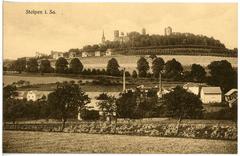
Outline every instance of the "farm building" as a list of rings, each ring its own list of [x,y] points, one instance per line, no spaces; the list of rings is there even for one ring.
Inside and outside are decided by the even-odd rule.
[[[106,52],[106,56],[111,56],[112,54],[112,49],[107,49]]]
[[[89,53],[88,55],[88,52],[84,52],[86,51],[82,52],[82,57],[88,57]]]
[[[196,95],[199,95],[199,93],[200,88],[199,84],[193,83],[187,83],[182,87],[189,92],[190,92]]]
[[[221,103],[222,101],[222,92],[220,88],[221,87],[202,87],[201,90],[200,94],[200,98],[204,104],[213,103]]]
[[[201,88],[203,87],[207,87],[206,84],[202,83],[187,83],[183,85],[183,88],[189,92],[190,92],[198,96],[200,93]]]
[[[48,91],[28,91],[27,94],[27,98],[26,96],[27,100],[28,101],[33,100],[31,101],[36,101],[44,97],[46,97],[47,99],[47,97],[50,92]]]
[[[233,103],[237,103],[237,98],[238,94],[237,96],[238,92],[237,94],[237,89],[232,89],[228,91],[225,95],[225,101],[228,102],[230,109],[232,107]]]

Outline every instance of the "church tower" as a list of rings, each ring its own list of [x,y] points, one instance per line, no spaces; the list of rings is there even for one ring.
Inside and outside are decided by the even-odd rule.
[[[105,44],[105,40],[104,31],[103,29],[102,41],[102,44]]]

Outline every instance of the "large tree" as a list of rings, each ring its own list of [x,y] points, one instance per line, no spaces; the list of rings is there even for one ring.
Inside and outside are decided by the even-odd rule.
[[[48,100],[47,102],[50,106],[52,113],[56,112],[60,113],[60,116],[62,120],[62,130],[64,129],[65,125],[65,123],[69,117],[70,114],[74,113],[74,115],[75,115],[85,108],[85,105],[89,103],[90,101],[89,97],[85,93],[78,85],[72,82],[65,82],[58,84],[56,89],[53,92],[48,95]]]
[[[117,113],[116,100],[117,99],[113,96],[108,95],[103,93],[104,94],[100,94],[98,98],[100,101],[97,103],[100,109],[104,114],[103,114],[105,117],[108,116],[110,117],[110,121],[111,123],[111,119],[114,115],[114,113]]]
[[[20,73],[26,70],[26,58],[18,58],[16,61],[15,60],[11,66],[11,69],[15,71],[18,71]]]
[[[109,60],[107,66],[107,73],[110,75],[114,76],[118,76],[120,73],[119,67],[120,67],[116,59],[114,58],[113,58]]]
[[[40,69],[39,69],[41,73],[50,73],[54,71],[54,70],[51,66],[51,64],[49,60],[45,59],[43,60],[41,60],[40,67]]]
[[[55,69],[56,73],[67,73],[68,69],[68,63],[66,59],[62,57],[58,58],[55,64]]]
[[[201,118],[202,116],[202,111],[203,109],[201,99],[200,101],[199,97],[192,93],[188,92],[184,89],[182,87],[176,86],[178,87],[174,88],[172,92],[165,94],[164,99],[164,104],[166,105],[167,111],[168,116],[176,118],[178,118],[181,120],[182,118],[193,119]]]
[[[141,57],[137,62],[137,70],[138,68],[139,77],[146,77],[147,75],[147,73],[149,69],[149,65],[147,61],[144,57]]]
[[[117,108],[118,116],[122,118],[134,118],[135,114],[135,112],[137,105],[137,95],[135,93],[131,92],[126,92],[128,93],[122,93],[119,98],[118,98],[116,102]]]
[[[15,96],[17,96],[17,91],[16,93],[17,88],[14,86],[12,85],[8,85],[4,87],[3,90],[3,100],[5,100],[13,98]]]
[[[211,62],[208,66],[208,68],[210,71],[210,75],[211,75],[208,80],[208,83],[211,85],[220,86],[223,92],[227,92],[229,90],[233,88],[237,88],[237,72],[235,71],[234,70],[231,64],[226,60],[223,60],[219,61],[215,61]]]
[[[33,72],[38,72],[38,64],[37,60],[38,59],[32,58],[28,60],[27,63],[26,71],[29,72],[35,73]]]
[[[70,64],[70,68],[69,69],[71,73],[78,74],[82,72],[83,68],[83,66],[81,62],[78,58],[75,58],[71,60]]]
[[[163,59],[160,57],[158,57],[154,59],[152,63],[152,71],[155,78],[158,78],[159,77],[159,73],[163,70],[164,66],[164,62],[165,63]]]
[[[167,61],[165,65],[165,71],[166,77],[171,79],[178,80],[181,78],[181,75],[183,71],[183,68],[180,62],[179,62],[174,59]]]
[[[135,78],[137,78],[138,74],[137,76],[137,73],[135,69],[132,73],[132,77]]]
[[[201,65],[197,64],[192,64],[191,68],[191,72],[190,74],[193,81],[200,82],[204,82],[205,78],[206,78],[206,74],[205,70]]]

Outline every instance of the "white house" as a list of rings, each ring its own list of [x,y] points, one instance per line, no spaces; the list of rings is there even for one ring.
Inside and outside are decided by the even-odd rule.
[[[50,92],[45,91],[47,92],[43,91],[38,91],[34,90],[36,91],[28,91],[27,95],[26,99],[27,97],[27,101],[33,100],[31,101],[36,101],[44,97],[44,95],[47,99],[47,97]]]
[[[107,49],[106,52],[106,56],[111,56],[112,54],[112,49]]]
[[[200,85],[195,83],[185,83],[187,84],[183,85],[183,88],[189,92],[190,92],[196,95],[199,95],[200,87]]]
[[[95,56],[101,56],[101,52],[99,51],[95,51]]]
[[[204,104],[213,103],[221,103],[222,101],[222,92],[220,88],[221,87],[202,87],[200,94],[200,98]]]
[[[225,95],[225,101],[228,102],[230,109],[232,107],[234,103],[237,103],[237,99],[238,93],[237,89],[232,89],[228,91]]]
[[[84,52],[86,51],[82,52],[82,57],[88,57],[88,52]]]

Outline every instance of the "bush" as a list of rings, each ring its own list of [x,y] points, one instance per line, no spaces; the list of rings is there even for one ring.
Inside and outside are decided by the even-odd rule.
[[[86,109],[82,111],[80,115],[80,117],[84,120],[98,120],[100,116],[99,115],[99,111],[93,110],[88,110]]]

